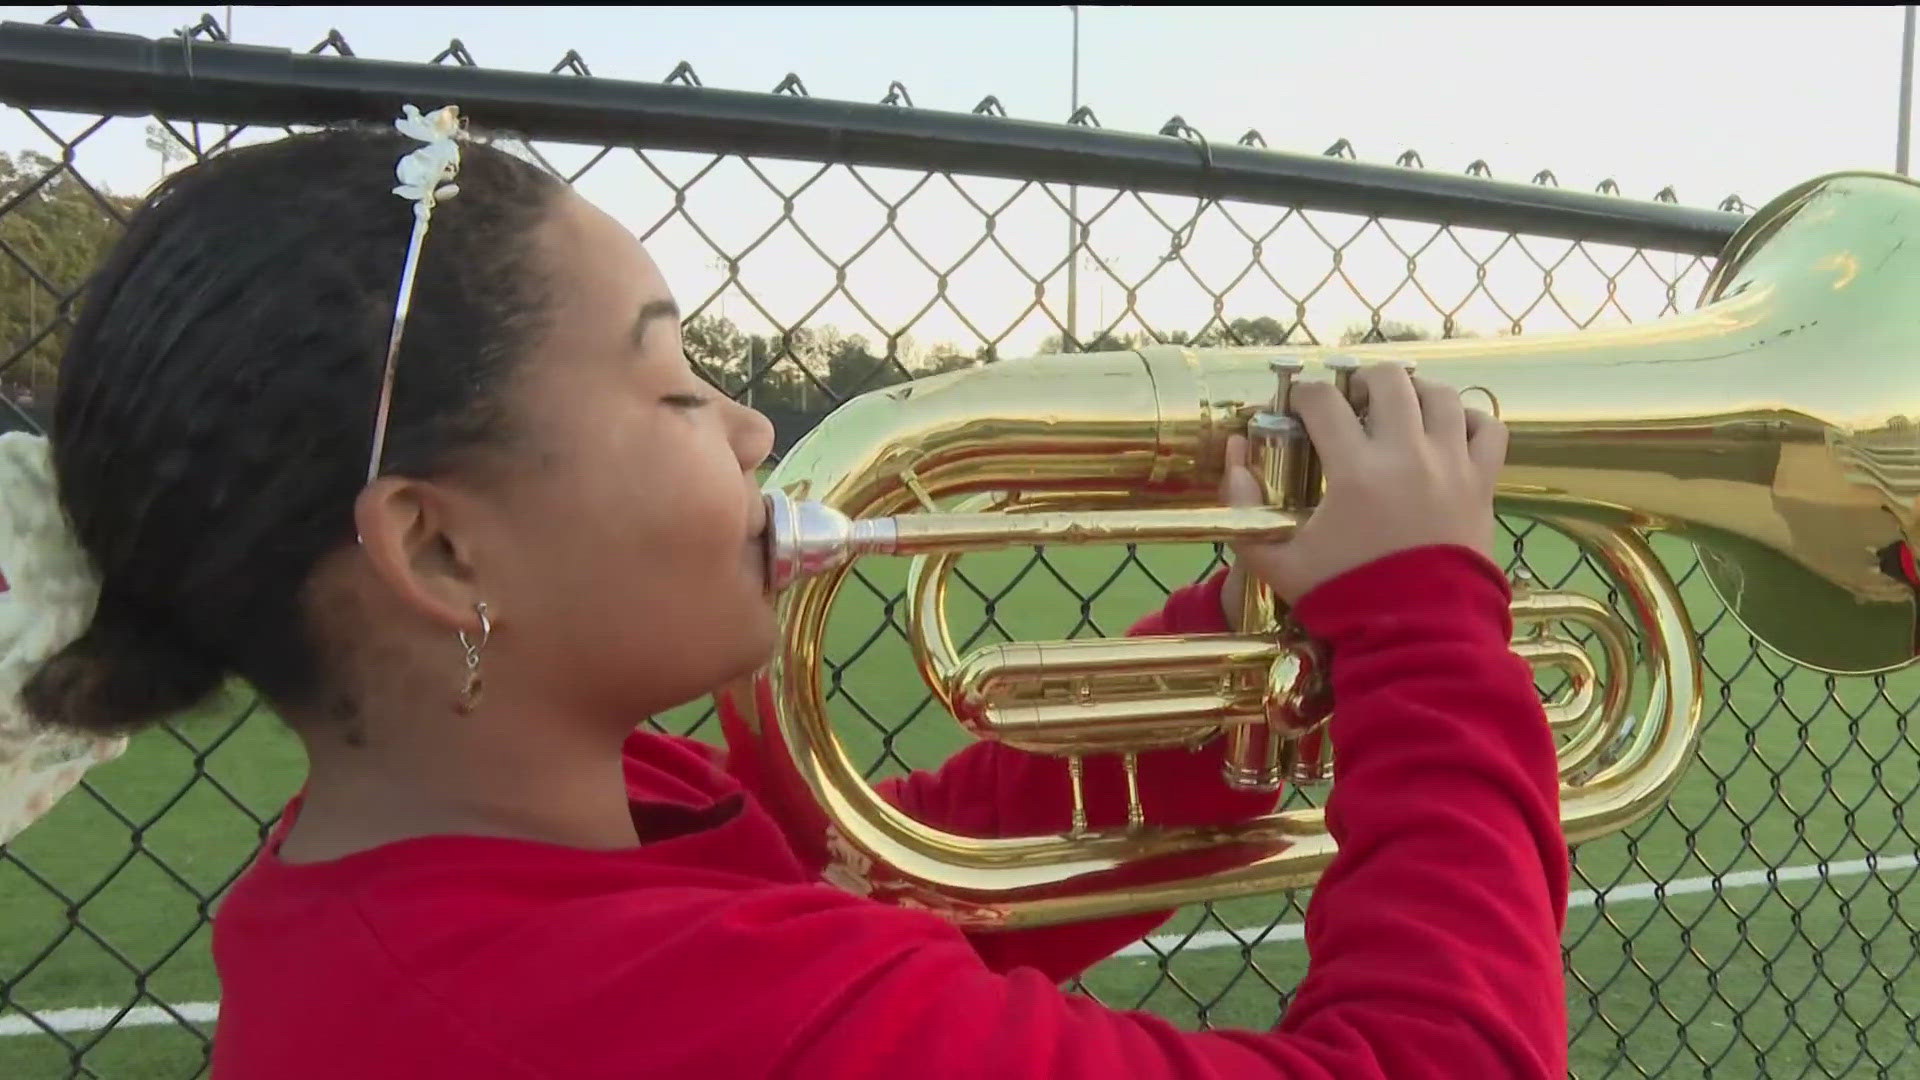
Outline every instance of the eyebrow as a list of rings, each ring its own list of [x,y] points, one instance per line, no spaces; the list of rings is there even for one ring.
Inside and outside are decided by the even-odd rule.
[[[647,302],[640,307],[631,330],[631,340],[636,347],[642,344],[647,329],[655,321],[665,319],[679,320],[681,314],[676,302],[671,299],[655,299]]]

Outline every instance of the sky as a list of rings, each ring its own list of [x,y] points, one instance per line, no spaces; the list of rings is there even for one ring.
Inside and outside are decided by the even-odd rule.
[[[1389,162],[1413,148],[1428,168],[1456,172],[1481,159],[1502,179],[1524,180],[1550,168],[1563,186],[1589,190],[1607,178],[1638,199],[1672,185],[1683,203],[1712,207],[1733,193],[1756,205],[1794,183],[1831,170],[1894,168],[1902,22],[1900,7],[1722,7],[1081,8],[1077,99],[1107,128],[1153,132],[1175,114],[1219,142],[1256,127],[1271,147],[1315,154],[1344,137],[1364,161]],[[1036,278],[1049,309],[1064,311],[1065,193],[976,178],[924,184],[922,174],[760,162],[682,154],[637,155],[621,149],[593,166],[577,186],[645,239],[685,307],[720,311],[751,329],[810,318],[877,336],[906,325],[915,340],[1030,348],[1055,324],[1033,308]],[[576,48],[599,77],[656,81],[685,60],[708,86],[765,91],[793,72],[813,96],[877,102],[898,79],[918,107],[965,111],[991,93],[1017,118],[1061,122],[1074,108],[1073,16],[1067,7],[727,8],[84,7],[98,29],[161,37],[212,13],[243,43],[306,49],[337,27],[361,57],[426,61],[457,36],[483,66],[543,71]],[[1329,323],[1381,311],[1434,325],[1438,307],[1484,333],[1515,317],[1552,326],[1616,316],[1604,307],[1610,275],[1636,318],[1660,305],[1665,273],[1697,289],[1701,267],[1671,255],[1635,263],[1628,252],[1538,242],[1519,252],[1492,235],[1437,236],[1433,226],[1378,228],[1336,214],[1289,218],[1265,207],[1205,208],[1178,264],[1165,265],[1170,235],[1196,213],[1194,199],[1120,197],[1081,188],[1080,213],[1095,220],[1082,265],[1077,326],[1121,319],[1126,291],[1092,263],[1096,257],[1138,288],[1136,307],[1158,325],[1198,329],[1222,292],[1226,316],[1288,313],[1307,296]],[[137,119],[125,119],[82,143],[76,165],[89,179],[130,194],[151,185],[162,168]],[[0,150],[54,148],[18,110],[0,108]],[[1541,265],[1553,265],[1563,313],[1539,303]],[[0,19],[45,21],[58,5],[0,6]],[[586,148],[538,146],[563,170],[590,160]],[[763,235],[781,216],[781,197],[766,182],[798,193],[792,222]],[[1345,243],[1345,280],[1329,280],[1328,246]],[[1267,229],[1262,272],[1248,273],[1250,240]],[[982,248],[982,210],[1000,204],[993,244]],[[89,117],[41,115],[58,132],[80,131]],[[896,234],[872,191],[903,202]],[[662,175],[690,185],[682,216]],[[1430,298],[1405,283],[1410,249]],[[950,271],[946,296],[920,258]],[[730,287],[722,258],[745,253]],[[835,290],[833,261],[848,265],[845,290]],[[1475,261],[1494,266],[1476,293]]]

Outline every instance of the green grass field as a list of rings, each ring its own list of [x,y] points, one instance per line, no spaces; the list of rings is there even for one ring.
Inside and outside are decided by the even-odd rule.
[[[1568,919],[1574,1059],[1577,1076],[1920,1075],[1911,1020],[1920,992],[1914,966],[1920,901],[1901,896],[1916,872],[1902,869],[1577,906]],[[139,739],[127,755],[91,776],[92,794],[76,792],[0,857],[0,1024],[19,1025],[20,1007],[35,1010],[208,1002],[218,998],[203,919],[301,773],[297,744],[264,714],[233,722],[249,699],[241,694]],[[1755,651],[1696,574],[1684,586],[1706,646],[1709,723],[1698,759],[1665,810],[1625,834],[1590,843],[1576,853],[1577,888],[1595,889],[1878,856],[1911,856],[1919,845],[1905,824],[1905,801],[1920,785],[1920,750],[1906,737],[1903,717],[1920,693],[1920,674],[1835,684]],[[961,566],[985,598],[955,585],[951,615],[959,637],[980,626],[989,601],[999,625],[1023,640],[1116,633],[1160,603],[1162,587],[1196,579],[1211,552],[1084,550],[970,556]],[[841,728],[859,759],[886,775],[900,766],[934,767],[964,738],[928,702],[898,629],[876,635],[904,568],[878,563],[846,587],[831,638]],[[1112,959],[1087,977],[1086,987],[1112,1006],[1149,1009],[1184,1025],[1271,1025],[1306,961],[1297,940]],[[39,1078],[86,1074],[132,1080],[195,1076],[205,1065],[205,1037],[178,1022],[67,1033],[0,1035],[0,1077]],[[1296,923],[1307,895],[1242,900],[1184,912],[1160,934]],[[1529,565],[1549,585],[1575,566],[1572,550],[1557,536],[1534,535],[1522,548]],[[718,735],[693,706],[662,722],[713,741]],[[1682,547],[1664,546],[1676,571],[1692,564]],[[1595,592],[1598,580],[1581,570],[1568,585]]]

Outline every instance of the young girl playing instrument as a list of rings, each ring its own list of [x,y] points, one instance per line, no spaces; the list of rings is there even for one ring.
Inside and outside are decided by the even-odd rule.
[[[92,284],[63,363],[51,440],[9,436],[3,454],[39,503],[13,501],[11,552],[79,551],[76,587],[34,590],[74,628],[32,656],[19,701],[42,728],[113,739],[200,700],[231,674],[257,687],[305,744],[309,776],[263,850],[216,911],[214,949],[223,991],[214,1052],[215,1080],[566,1078],[1564,1077],[1566,1032],[1559,937],[1567,891],[1554,750],[1528,667],[1511,652],[1507,582],[1488,558],[1505,430],[1446,390],[1387,365],[1362,371],[1366,420],[1325,382],[1300,384],[1293,401],[1324,462],[1326,497],[1292,542],[1238,549],[1233,574],[1259,574],[1332,655],[1340,774],[1328,814],[1341,848],[1306,917],[1311,970],[1277,1030],[1192,1032],[1064,993],[1057,984],[1153,928],[1167,913],[1007,934],[969,935],[931,915],[855,897],[821,882],[823,838],[789,834],[761,808],[753,756],[645,731],[642,718],[706,695],[764,662],[778,632],[764,577],[765,508],[753,478],[772,443],[768,421],[703,384],[683,357],[673,294],[635,237],[554,177],[460,132],[455,112],[408,113],[396,130],[334,129],[230,151],[170,176],[146,202]],[[907,811],[954,831],[993,836],[1066,827],[1061,763],[984,743],[882,789]],[[1156,824],[1236,821],[1274,803],[1223,788],[1218,749],[1145,755],[1141,781]],[[1225,572],[1179,592],[1136,630],[1221,631]],[[1121,812],[1115,763],[1089,762],[1092,823]],[[1259,493],[1236,441],[1222,498],[1250,504]]]

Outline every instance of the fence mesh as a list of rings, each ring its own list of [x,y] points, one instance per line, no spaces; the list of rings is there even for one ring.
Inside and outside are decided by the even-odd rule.
[[[620,147],[546,145],[537,138],[517,146],[626,222],[647,243],[680,297],[690,355],[714,384],[774,416],[783,448],[837,402],[866,389],[1019,353],[1165,342],[1261,345],[1523,333],[1644,321],[1688,308],[1712,265],[1699,257],[1302,209],[1155,196],[1126,190]],[[1575,1076],[1915,1076],[1915,840],[1903,810],[1920,785],[1920,753],[1907,728],[1920,683],[1906,676],[1834,680],[1780,661],[1725,616],[1683,546],[1661,546],[1690,603],[1709,679],[1707,732],[1694,766],[1663,810],[1624,833],[1580,846],[1566,938]],[[144,735],[0,855],[0,1075],[170,1077],[204,1072],[218,991],[208,955],[207,919],[299,780],[299,748],[242,686]],[[0,184],[0,427],[39,427],[58,388],[56,359],[86,274],[145,185],[196,158],[285,132],[13,110]],[[1305,967],[1297,929],[1308,893],[1196,907],[1073,987],[1115,1007],[1149,1009],[1187,1027],[1273,1024]],[[963,560],[953,602],[956,637],[971,642],[1116,634],[1174,587],[1205,574],[1217,552],[1126,550],[1027,553]],[[900,574],[884,565],[858,572],[827,648],[835,718],[874,776],[937,764],[958,742],[907,659]],[[1533,524],[1511,521],[1509,565],[1545,584],[1608,593],[1571,546]],[[699,704],[655,721],[665,729],[717,740],[710,709]],[[431,62],[476,63],[457,41]],[[884,101],[910,107],[909,90],[894,83]],[[351,53],[337,33],[313,50]],[[553,70],[589,73],[571,52]],[[183,33],[218,38],[212,18]],[[791,75],[774,92],[806,93]],[[685,64],[669,80],[698,84]]]

